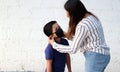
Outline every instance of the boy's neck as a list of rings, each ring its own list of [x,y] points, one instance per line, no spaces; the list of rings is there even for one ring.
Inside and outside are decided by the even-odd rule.
[[[61,42],[61,38],[57,38],[59,37],[55,38],[55,42],[56,40],[59,44]]]

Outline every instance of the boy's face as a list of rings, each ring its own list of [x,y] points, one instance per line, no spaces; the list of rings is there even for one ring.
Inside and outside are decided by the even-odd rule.
[[[60,26],[56,23],[52,25],[52,32],[54,37],[58,37],[57,36],[55,33],[57,31],[59,27]]]

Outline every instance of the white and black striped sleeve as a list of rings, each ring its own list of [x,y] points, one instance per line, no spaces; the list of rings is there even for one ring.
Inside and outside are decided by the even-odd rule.
[[[55,41],[53,44],[53,48],[60,52],[65,53],[76,53],[79,48],[80,50],[80,47],[83,42],[87,36],[88,30],[86,27],[87,26],[82,25],[78,25],[76,28],[75,32],[75,36],[74,36],[72,44],[69,46],[64,45],[56,43]]]

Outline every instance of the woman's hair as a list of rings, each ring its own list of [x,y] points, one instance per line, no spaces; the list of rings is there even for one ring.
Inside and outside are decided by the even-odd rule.
[[[49,22],[44,26],[43,30],[45,35],[47,35],[49,37],[51,34],[52,36],[52,28],[53,24],[58,23],[55,21],[51,21]]]
[[[90,13],[91,15],[91,13],[87,11],[87,10],[83,4],[80,0],[69,0],[65,3],[64,7],[66,11],[68,11],[70,18],[69,22],[69,26],[66,36],[68,39],[72,38],[72,34],[73,36],[75,34],[75,30],[76,26],[79,22],[80,21],[83,19],[86,13]]]

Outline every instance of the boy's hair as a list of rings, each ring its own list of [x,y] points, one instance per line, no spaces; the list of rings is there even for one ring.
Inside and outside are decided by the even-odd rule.
[[[45,35],[47,35],[49,37],[51,34],[52,36],[52,28],[53,24],[58,23],[55,21],[51,21],[49,22],[44,26],[43,30]]]

